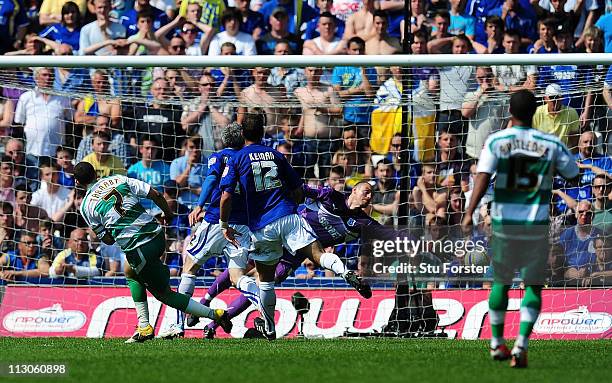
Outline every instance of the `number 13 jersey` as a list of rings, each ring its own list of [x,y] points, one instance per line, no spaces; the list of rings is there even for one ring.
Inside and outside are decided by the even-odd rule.
[[[139,201],[148,196],[150,185],[142,181],[118,175],[101,178],[89,187],[80,207],[81,214],[87,223],[100,239],[108,233],[112,236],[123,251],[130,251],[155,238],[161,230],[161,226],[154,217],[147,213]]]
[[[579,170],[574,160],[573,156],[559,138],[541,132],[532,128],[516,126],[495,133],[489,136],[486,141],[477,165],[477,171],[491,174],[496,173],[493,203],[491,209],[492,223],[494,231],[501,229],[501,225],[547,225],[549,221],[549,207],[551,199],[552,183],[555,173],[559,173],[563,178],[572,179],[578,175]]]
[[[302,186],[303,181],[281,153],[267,146],[259,144],[250,144],[242,149],[232,157],[223,172],[220,184],[221,190],[233,193],[238,182],[245,199],[247,212],[249,230],[255,231],[260,229],[280,218],[297,212],[297,206],[290,196],[291,191]]]

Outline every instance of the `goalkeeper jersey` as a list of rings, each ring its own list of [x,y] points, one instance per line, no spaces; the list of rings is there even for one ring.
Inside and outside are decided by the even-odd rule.
[[[162,229],[154,217],[148,214],[139,201],[148,196],[150,185],[139,180],[130,178],[120,175],[116,175],[102,178],[89,187],[80,207],[81,214],[99,238],[109,233],[124,252],[130,251],[154,239]]]
[[[525,127],[512,127],[490,135],[487,139],[478,162],[477,171],[491,174],[496,173],[493,203],[491,209],[492,222],[494,233],[503,234],[503,225],[548,225],[553,176],[557,173],[567,179],[575,178],[579,172],[573,156],[559,138]],[[522,237],[528,237],[539,232],[524,230]]]

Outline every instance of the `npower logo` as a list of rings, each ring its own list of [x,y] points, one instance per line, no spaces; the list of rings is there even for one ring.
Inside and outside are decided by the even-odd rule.
[[[586,306],[581,306],[577,309],[571,310],[564,312],[541,313],[534,327],[534,331],[538,333],[549,334],[599,334],[608,331],[612,326],[612,316],[605,312],[589,312]]]
[[[19,310],[11,312],[3,318],[3,326],[7,331],[14,332],[73,332],[79,330],[86,322],[86,316],[83,312],[75,310],[64,311],[60,304],[55,304],[51,307],[35,310]]]

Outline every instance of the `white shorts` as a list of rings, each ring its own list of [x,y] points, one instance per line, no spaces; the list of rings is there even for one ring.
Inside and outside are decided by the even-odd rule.
[[[228,268],[238,268],[242,269],[246,267],[248,260],[248,252],[250,245],[250,241],[251,233],[246,225],[229,225],[242,235],[235,237],[240,245],[238,248],[225,239],[221,227],[218,223],[213,224],[203,221],[198,225],[193,233],[189,242],[185,248],[186,255],[190,257],[197,264],[201,266],[211,257],[226,255],[228,260]]]
[[[252,233],[254,251],[250,253],[250,257],[254,260],[266,263],[270,263],[282,257],[283,253],[283,247],[293,254],[298,250],[316,241],[316,239],[310,226],[296,214],[292,214],[280,218],[261,229]]]

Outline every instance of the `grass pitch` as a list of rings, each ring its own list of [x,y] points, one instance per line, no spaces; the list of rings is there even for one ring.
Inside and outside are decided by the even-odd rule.
[[[16,363],[68,363],[69,376],[60,378],[9,378],[2,376],[0,380],[18,382],[51,380],[55,381],[131,383],[170,382],[261,382],[265,383],[314,382],[335,383],[370,382],[381,383],[394,382],[411,383],[434,382],[531,382],[609,382],[612,363],[612,340],[580,341],[530,341],[529,368],[525,370],[510,369],[507,362],[494,362],[489,359],[486,341],[369,339],[306,340],[298,339],[270,342],[262,340],[215,340],[183,339],[171,341],[155,340],[140,344],[123,344],[123,339],[13,338],[0,338],[0,361]]]

